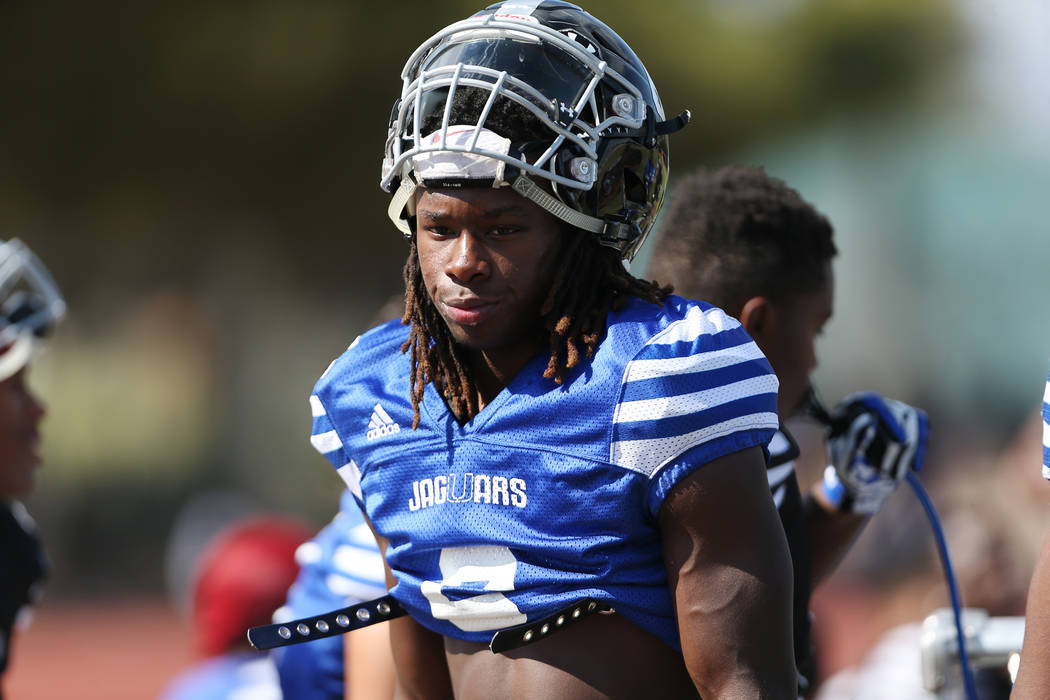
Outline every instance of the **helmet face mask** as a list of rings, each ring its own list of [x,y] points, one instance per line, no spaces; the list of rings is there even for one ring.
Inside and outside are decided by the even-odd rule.
[[[416,186],[429,185],[418,176],[423,164],[441,153],[463,153],[502,162],[501,177],[455,185],[510,186],[568,223],[596,234],[602,243],[616,248],[629,260],[652,226],[663,199],[667,177],[667,140],[662,105],[646,70],[627,45],[609,28],[576,6],[562,2],[547,0],[540,2],[498,4],[443,29],[418,48],[405,64],[402,95],[393,110],[385,151],[382,187],[395,193],[389,212],[397,227],[410,237],[411,196]],[[478,145],[490,114],[509,108],[520,116],[502,137],[509,139],[509,148],[493,150]],[[457,118],[452,106],[468,97],[474,102],[469,119]],[[473,137],[456,139],[467,129],[473,129]]]
[[[0,380],[6,379],[22,368],[28,361],[36,344],[50,333],[54,326],[65,314],[66,304],[57,285],[40,259],[19,239],[0,242]]]

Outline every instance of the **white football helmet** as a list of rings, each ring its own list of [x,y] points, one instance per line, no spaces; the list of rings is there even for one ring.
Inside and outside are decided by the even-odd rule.
[[[0,243],[0,381],[8,378],[25,366],[39,341],[45,337],[65,314],[66,304],[58,287],[45,266],[26,244],[16,238]]]

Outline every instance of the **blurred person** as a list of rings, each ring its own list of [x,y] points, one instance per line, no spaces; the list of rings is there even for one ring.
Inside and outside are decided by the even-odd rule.
[[[836,672],[820,686],[818,700],[881,698],[961,698],[965,694],[958,665],[948,672],[939,696],[924,691],[920,654],[924,620],[933,612],[949,608],[946,576],[935,552],[933,534],[915,498],[894,498],[870,527],[828,587],[823,588],[814,604],[821,648],[841,655],[828,665]],[[1034,421],[1025,421],[1003,449],[994,454],[953,452],[941,455],[940,463],[952,468],[927,485],[932,499],[937,503],[963,607],[987,614],[989,623],[1023,615],[1029,579],[1040,550],[1038,539],[1047,526],[1045,507],[1024,497],[1042,480],[1032,468],[1042,426],[1038,411],[1033,412]],[[988,664],[989,649],[972,642],[968,646],[977,694],[982,700],[1005,698],[1011,693],[1008,668]],[[1015,642],[1020,649],[1021,637],[1013,640],[999,632],[991,645],[995,650]],[[1018,469],[1018,461],[1028,464],[1026,472]],[[853,654],[842,654],[844,648],[853,645]],[[931,648],[931,639],[927,630],[926,647]]]
[[[316,615],[382,596],[386,593],[385,577],[381,553],[360,509],[348,490],[343,492],[338,513],[326,527],[298,548],[295,555],[300,568],[297,579],[289,590],[286,602],[274,615],[274,623]],[[301,644],[276,649],[272,652],[284,697],[299,700],[337,700],[343,698],[392,698],[394,690],[394,669],[387,626],[377,625],[342,635],[317,639]]]
[[[1032,575],[1025,612],[1025,631],[1022,650],[1012,697],[1019,700],[1035,700],[1050,697],[1050,617],[1050,535],[1044,539],[1043,548]],[[1050,481],[1050,373],[1048,373],[1042,404],[1042,476]]]
[[[837,253],[830,221],[784,182],[759,168],[732,166],[715,170],[701,169],[680,180],[674,190],[648,270],[650,275],[673,284],[677,293],[714,304],[738,320],[770,362],[779,379],[778,414],[781,425],[769,444],[768,481],[789,541],[794,571],[794,646],[801,688],[809,688],[817,678],[810,634],[809,592],[834,568],[867,520],[881,507],[908,470],[921,467],[927,438],[926,417],[923,411],[869,392],[850,395],[821,420],[827,424],[828,465],[823,478],[802,495],[794,469],[799,447],[783,423],[800,412],[815,410],[810,378],[817,365],[815,342],[833,313],[834,283],[832,260]]]
[[[387,593],[381,552],[351,492],[343,490],[337,515],[317,535],[296,550],[296,559],[300,567],[296,581],[289,590],[286,602],[274,615],[274,623],[315,615],[379,597]],[[272,653],[285,697],[306,700],[389,698],[393,696],[395,674],[387,626],[381,625],[361,629],[349,634],[312,640],[306,643],[276,649]],[[404,293],[399,293],[388,299],[374,315],[370,327],[404,315]]]
[[[943,689],[934,694],[924,689],[921,651],[924,620],[935,611],[947,610],[950,603],[945,573],[935,553],[931,529],[915,499],[893,499],[837,577],[828,597],[816,602],[818,630],[822,644],[835,645],[845,638],[866,638],[864,653],[846,666],[838,668],[819,688],[817,700],[873,700],[887,697],[916,700],[966,697],[958,664],[947,673]],[[1027,530],[1016,522],[1017,499],[1003,498],[1003,458],[1009,451],[989,462],[984,458],[952,461],[951,478],[931,484],[931,494],[938,503],[956,582],[965,608],[986,613],[989,620],[1022,614],[1027,580],[1034,557],[1026,544]],[[982,646],[971,641],[968,646],[977,696],[983,700],[1005,699],[1011,694],[1008,668],[978,662]],[[1008,642],[1000,637],[994,647]]]
[[[494,5],[436,34],[415,52],[404,70],[404,91],[392,114],[383,175],[393,221],[409,240],[405,317],[362,334],[319,380],[312,398],[315,446],[337,469],[378,535],[392,596],[363,611],[382,620],[383,610],[405,609],[389,626],[401,697],[697,697],[796,697],[791,644],[789,554],[766,482],[763,450],[776,429],[776,378],[751,339],[717,308],[671,296],[667,288],[632,277],[625,268],[659,212],[667,181],[667,135],[684,126],[688,116],[667,120],[645,66],[612,30],[572,4],[549,0]]]
[[[192,624],[194,650],[200,661],[176,676],[162,693],[163,700],[232,700],[236,698],[251,698],[255,700],[278,700],[282,697],[276,670],[271,659],[250,649],[246,635],[248,627],[268,623],[283,602],[287,591],[297,575],[295,551],[312,533],[298,521],[276,516],[255,516],[227,526],[210,540],[196,564],[193,577]]]
[[[0,676],[6,670],[11,654],[13,631],[17,625],[28,620],[30,606],[39,600],[48,568],[48,560],[33,522],[20,500],[26,498],[34,488],[36,469],[41,465],[39,424],[46,412],[45,405],[30,388],[28,381],[29,364],[36,348],[65,312],[65,303],[57,286],[42,263],[22,241],[12,239],[0,244]]]

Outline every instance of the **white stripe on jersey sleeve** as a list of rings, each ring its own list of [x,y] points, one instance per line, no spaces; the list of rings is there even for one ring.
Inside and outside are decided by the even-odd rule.
[[[346,484],[348,488],[359,502],[363,500],[363,496],[360,485],[360,472],[355,462],[351,459],[347,464],[337,469],[337,471]]]
[[[365,601],[380,597],[388,593],[385,583],[373,585],[335,574],[330,574],[325,577],[325,584],[332,592],[349,600]]]
[[[299,545],[295,552],[295,561],[301,567],[316,563],[320,561],[323,555],[323,551],[320,545],[311,539]]]
[[[764,358],[763,354],[756,344],[750,343],[733,348],[731,354],[723,349],[700,353],[685,357],[665,359],[635,360],[630,363],[625,378],[625,382],[636,381],[665,376],[691,373],[700,370],[713,370],[751,360]]]
[[[786,480],[795,470],[795,463],[792,461],[767,469],[767,477],[768,483],[771,489],[776,487]]]
[[[778,416],[774,413],[759,413],[742,416],[677,436],[644,440],[618,441],[611,444],[611,463],[652,477],[658,470],[680,454],[697,445],[742,430],[746,430],[758,427],[775,427],[778,423]]]
[[[763,375],[689,394],[633,401],[625,401],[620,404],[615,421],[622,423],[647,420],[657,415],[664,418],[690,414],[722,403],[721,399],[728,391],[737,397],[773,392],[777,390],[776,380],[770,375]]]
[[[311,414],[313,418],[326,415],[326,411],[319,398],[315,395],[311,395],[309,401],[311,409]]]
[[[779,457],[791,449],[791,443],[782,431],[778,430],[771,439],[768,448],[771,460]]]
[[[361,523],[350,530],[348,534],[348,539],[351,543],[368,547],[376,547],[376,542],[375,538],[367,524]]]
[[[338,546],[334,551],[332,562],[337,571],[341,574],[366,581],[373,582],[378,586],[382,586],[385,579],[385,573],[382,556],[376,546],[374,537],[370,547],[365,548],[344,544]]]
[[[687,312],[684,318],[671,324],[651,340],[652,343],[667,344],[693,341],[701,335],[711,335],[738,327],[740,323],[716,307],[709,307],[707,311],[698,306],[691,306]]]
[[[1042,473],[1044,478],[1050,481],[1050,376],[1048,376],[1046,387],[1044,391],[1042,412],[1043,416],[1043,458]]]
[[[778,393],[778,381],[771,371],[768,375],[747,378],[690,394],[622,402],[617,405],[613,416],[614,438],[610,445],[610,463],[653,477],[668,462],[691,448],[734,432],[758,428],[775,428],[780,424],[775,412],[750,413],[729,418],[714,424],[703,424],[702,413],[742,399]],[[708,372],[726,370],[732,375],[732,367],[766,359],[754,341],[680,357],[631,360],[624,370],[623,386],[651,379],[691,374],[701,376]],[[741,325],[718,308],[693,306],[683,318],[674,322],[647,342],[646,347],[655,348],[685,343],[692,344],[705,337],[715,337],[724,332],[734,332]],[[653,434],[660,437],[628,439],[615,431],[615,426],[632,424],[639,426],[648,423],[653,426]],[[665,427],[676,422],[680,424],[697,414],[697,429],[681,434],[668,434]]]
[[[326,432],[316,434],[311,436],[310,441],[314,448],[320,453],[325,455],[341,448],[342,444],[340,437],[334,429]]]

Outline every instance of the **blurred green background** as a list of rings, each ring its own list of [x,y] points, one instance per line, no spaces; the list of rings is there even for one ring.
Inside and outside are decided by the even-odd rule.
[[[41,2],[0,4],[0,237],[22,237],[47,263],[67,295],[71,314],[33,370],[35,384],[51,406],[45,429],[45,464],[29,504],[56,564],[48,597],[147,594],[164,590],[164,550],[179,510],[197,494],[217,490],[239,493],[259,507],[299,515],[320,526],[335,511],[341,481],[309,445],[308,396],[314,380],[399,287],[405,244],[385,216],[387,196],[377,187],[382,147],[403,61],[432,31],[477,9],[478,3],[188,0],[179,3]],[[1050,183],[1047,6],[1034,0],[666,0],[658,3],[612,0],[587,6],[626,39],[649,67],[669,114],[690,108],[694,122],[672,140],[673,173],[730,162],[764,166],[793,185],[833,219],[839,244],[837,318],[826,328],[817,380],[827,401],[862,387],[926,405],[934,424],[933,477],[962,449],[1003,445],[1037,406],[1050,352],[1050,330],[1045,303],[1050,283],[1050,230],[1042,206]]]

